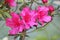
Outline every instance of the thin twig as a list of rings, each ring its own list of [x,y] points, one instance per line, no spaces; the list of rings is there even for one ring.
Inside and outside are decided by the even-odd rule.
[[[41,27],[37,27],[39,28],[32,30],[34,31],[27,32],[27,34],[35,31],[38,29],[44,28],[44,27],[50,23],[49,21],[48,23],[47,23],[43,26]]]
[[[33,4],[34,0],[31,0],[31,2],[30,9],[32,5]]]
[[[22,1],[25,3],[26,3],[25,0]]]
[[[25,0],[23,0],[23,2],[19,9],[20,11],[24,6],[25,8],[26,4]]]
[[[22,34],[24,35],[21,35],[19,40],[25,40],[26,32],[27,31],[23,31]]]
[[[16,12],[16,11],[18,8],[18,4],[17,2],[16,8],[14,12]],[[17,1],[18,3],[18,0]]]

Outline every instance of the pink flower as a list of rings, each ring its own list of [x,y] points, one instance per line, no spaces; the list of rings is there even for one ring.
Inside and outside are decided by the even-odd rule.
[[[23,31],[24,30],[26,30],[31,29],[29,28],[35,25],[37,25],[35,18],[36,19],[35,15],[36,16],[35,12],[36,14],[36,11],[35,10],[31,10],[27,7],[25,7],[22,11],[20,15],[20,16],[14,12],[11,12],[11,14],[12,18],[7,18],[6,21],[6,25],[10,27],[11,29],[9,32],[9,34],[16,34]]]
[[[43,26],[45,22],[50,22],[51,20],[51,16],[48,15],[49,8],[45,6],[39,6],[37,10],[37,16],[38,20],[42,25]]]
[[[24,27],[23,23],[20,18],[19,15],[15,14],[17,13],[12,12],[11,14],[12,18],[7,18],[6,21],[6,25],[10,27],[11,29],[9,32],[9,34],[16,34],[23,31]]]
[[[13,7],[17,5],[16,4],[15,0],[5,0],[5,4],[6,2],[9,6]]]
[[[23,9],[20,15],[21,15],[22,19],[23,20],[25,25],[26,25],[27,28],[31,27],[35,25],[37,25],[36,20],[36,11],[35,10],[31,10],[27,7],[23,8]]]

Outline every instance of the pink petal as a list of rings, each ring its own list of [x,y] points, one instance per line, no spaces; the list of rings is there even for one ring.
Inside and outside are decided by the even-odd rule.
[[[16,2],[12,2],[8,4],[12,7],[15,7],[16,6]]]
[[[30,27],[27,23],[25,26],[25,29],[30,29]]]
[[[51,16],[44,16],[43,21],[46,22],[50,22],[51,20]]]
[[[30,21],[29,24],[31,27],[35,25],[36,25],[38,24],[33,21]]]
[[[13,28],[15,29],[9,30],[9,34],[17,34],[18,32],[18,28]]]
[[[44,26],[44,21],[41,19],[39,19],[39,23],[41,23],[41,26]]]
[[[16,6],[16,4],[15,0],[5,0],[6,3],[8,3],[8,5],[12,7]]]
[[[21,15],[24,16],[25,16],[25,14],[30,12],[30,11],[29,7],[24,7],[22,11],[21,10]]]
[[[29,7],[24,7],[22,11],[26,11],[26,12],[30,11]]]
[[[9,18],[7,18],[6,21],[6,25],[10,27],[11,28],[15,27],[14,26],[13,21]]]
[[[25,27],[25,29],[29,29],[30,27],[31,26],[27,24],[29,23],[27,23],[23,20],[22,20]]]
[[[19,27],[19,32],[22,32],[24,30],[24,26],[23,25]]]
[[[39,7],[38,5],[38,10],[41,11],[49,11],[49,8],[45,6],[41,6]]]
[[[11,16],[16,18],[20,18],[18,14],[14,12],[9,13],[11,14]]]

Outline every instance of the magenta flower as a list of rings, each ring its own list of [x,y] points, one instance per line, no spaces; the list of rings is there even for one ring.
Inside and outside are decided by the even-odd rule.
[[[15,0],[5,0],[5,4],[6,2],[9,6],[13,7],[17,5],[16,4]]]
[[[25,26],[21,23],[23,23],[20,19],[19,15],[15,14],[17,13],[12,12],[11,14],[12,18],[7,18],[6,21],[6,25],[10,27],[11,29],[9,32],[9,34],[16,34],[23,31],[24,27]]]
[[[39,21],[42,25],[43,27],[45,22],[50,22],[51,20],[51,16],[48,15],[49,8],[45,6],[41,6],[43,7],[39,6],[37,10],[37,17]]]
[[[26,27],[27,28],[31,27],[35,25],[37,25],[36,20],[36,11],[35,10],[31,10],[27,7],[23,8],[23,9],[20,15],[21,15],[22,19],[23,20]]]
[[[36,19],[35,15],[36,16],[35,12],[36,14],[36,11],[32,10],[28,9],[30,8],[25,7],[22,11],[20,15],[20,16],[14,12],[11,13],[12,18],[7,18],[6,21],[6,25],[10,27],[11,29],[9,32],[9,34],[16,34],[23,31],[24,30],[26,30],[31,29],[29,28],[35,25],[37,25],[35,18]]]

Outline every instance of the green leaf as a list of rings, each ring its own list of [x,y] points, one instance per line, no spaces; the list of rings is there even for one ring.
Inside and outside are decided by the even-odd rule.
[[[23,2],[23,0],[18,0],[18,2]]]

